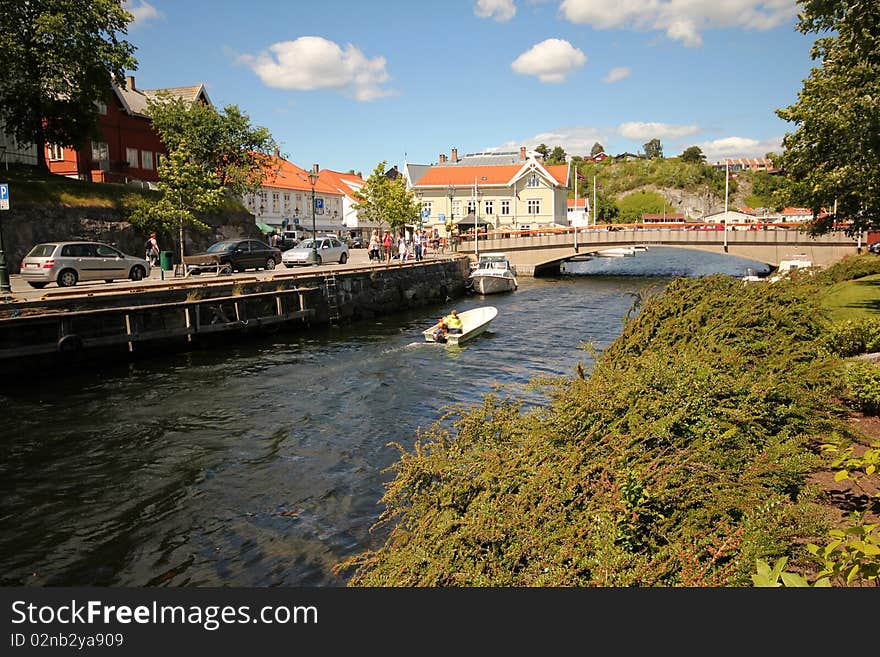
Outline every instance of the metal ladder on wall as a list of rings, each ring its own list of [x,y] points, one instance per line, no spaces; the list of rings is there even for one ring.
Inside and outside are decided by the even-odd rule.
[[[324,283],[325,295],[327,300],[329,313],[329,319],[331,324],[337,323],[341,317],[339,312],[338,303],[338,293],[335,274],[324,275]]]

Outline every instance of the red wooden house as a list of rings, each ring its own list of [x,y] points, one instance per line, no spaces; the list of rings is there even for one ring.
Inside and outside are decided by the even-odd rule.
[[[67,148],[52,144],[46,144],[46,155],[49,168],[52,173],[97,182],[140,182],[154,188],[158,180],[158,166],[162,158],[167,155],[167,150],[156,132],[145,112],[148,100],[161,91],[187,100],[211,103],[203,85],[198,85],[165,89],[141,90],[135,86],[135,77],[127,76],[125,88],[113,85],[113,101],[107,104],[99,103],[98,130],[102,136],[102,140],[88,140],[79,148]]]

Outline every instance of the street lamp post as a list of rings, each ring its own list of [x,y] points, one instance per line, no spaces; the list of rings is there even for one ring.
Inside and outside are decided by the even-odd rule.
[[[312,239],[312,262],[317,265],[318,261],[316,230],[315,205],[315,185],[318,179],[318,175],[314,167],[313,167],[308,176],[311,187],[311,208],[313,232]]]
[[[455,226],[454,215],[452,208],[453,199],[455,194],[455,186],[451,184],[447,188],[447,196],[449,200],[449,223],[448,225],[452,227],[447,231],[447,239],[450,240],[452,236],[452,232]],[[453,242],[453,247],[455,246]]]

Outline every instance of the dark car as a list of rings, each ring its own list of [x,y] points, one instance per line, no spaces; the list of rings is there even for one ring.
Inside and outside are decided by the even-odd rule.
[[[225,269],[232,271],[243,271],[247,269],[258,269],[273,270],[281,261],[282,255],[280,249],[269,245],[261,241],[252,239],[236,239],[220,241],[210,246],[205,252],[184,257],[189,273],[197,274],[206,271],[221,271]]]

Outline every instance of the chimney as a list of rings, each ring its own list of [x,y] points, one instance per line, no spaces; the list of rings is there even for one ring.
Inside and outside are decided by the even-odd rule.
[[[134,91],[135,89],[135,77],[133,76],[126,76],[126,87],[128,91]]]
[[[526,158],[526,147],[521,145],[520,150],[520,160],[525,160]]]
[[[451,151],[451,161],[454,163],[458,161],[457,150],[457,148],[452,148]]]
[[[446,163],[446,155],[443,153],[442,152],[439,156],[439,162],[442,163]]]

